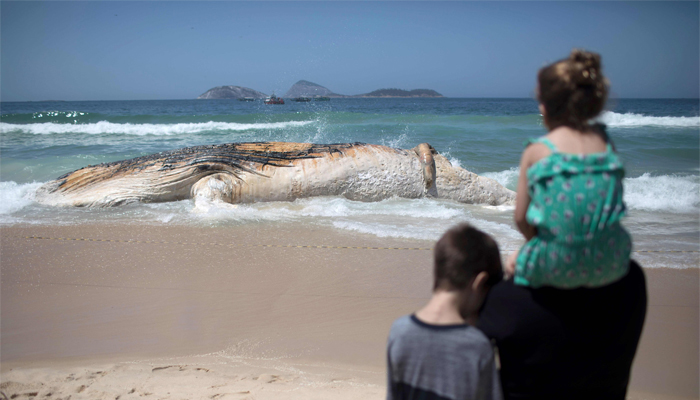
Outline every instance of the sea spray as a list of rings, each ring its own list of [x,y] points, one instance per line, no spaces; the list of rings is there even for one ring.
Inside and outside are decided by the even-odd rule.
[[[18,184],[15,182],[9,181],[11,182],[0,182],[0,215],[8,215],[17,211],[33,203],[33,196],[36,190],[42,183],[36,183]]]
[[[519,167],[512,167],[509,169],[504,171],[496,172],[491,172],[483,173],[482,175],[489,178],[493,179],[503,186],[512,190],[516,190],[518,177],[519,177],[520,169]]]

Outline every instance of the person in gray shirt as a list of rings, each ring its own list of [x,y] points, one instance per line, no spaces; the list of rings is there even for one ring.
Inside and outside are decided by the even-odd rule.
[[[502,268],[498,246],[491,237],[467,224],[462,224],[448,230],[436,244],[434,251],[434,274],[433,295],[425,306],[413,314],[398,318],[393,324],[389,335],[387,349],[387,400],[502,399],[502,390],[493,349],[487,337],[475,327],[479,310],[490,287],[502,280]]]

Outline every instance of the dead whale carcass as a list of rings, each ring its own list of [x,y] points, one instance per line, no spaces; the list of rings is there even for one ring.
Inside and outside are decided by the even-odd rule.
[[[464,203],[496,205],[514,203],[515,193],[491,179],[479,176],[453,165],[425,142],[410,150],[397,149],[384,146],[358,143],[321,145],[317,144],[277,142],[252,142],[190,147],[121,161],[89,166],[64,175],[41,186],[36,193],[37,202],[53,205],[103,207],[138,202],[163,202],[202,198],[230,203],[243,203],[267,201],[285,201],[315,196],[342,196],[352,200],[377,201],[393,197],[413,198],[430,197],[450,199]]]

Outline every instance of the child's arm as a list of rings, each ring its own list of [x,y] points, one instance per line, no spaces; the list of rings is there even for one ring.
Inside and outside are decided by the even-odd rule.
[[[525,149],[521,157],[519,177],[517,187],[515,212],[514,215],[515,222],[519,230],[528,241],[536,235],[536,228],[528,223],[526,219],[526,214],[531,200],[529,196],[528,189],[527,171],[533,163],[542,158],[542,147],[547,150],[546,146],[537,143],[529,146]]]
[[[536,235],[536,228],[528,223],[526,219],[526,214],[531,200],[529,196],[528,189],[527,171],[534,163],[552,153],[545,144],[537,143],[533,143],[526,148],[521,156],[519,177],[516,191],[516,204],[514,216],[515,222],[519,230],[528,241]],[[506,277],[510,277],[514,274],[516,261],[519,251],[515,251],[507,258],[504,270]]]

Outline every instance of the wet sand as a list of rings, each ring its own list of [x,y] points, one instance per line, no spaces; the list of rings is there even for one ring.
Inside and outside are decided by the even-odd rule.
[[[198,398],[303,399],[382,399],[385,395],[385,343],[391,321],[420,307],[430,297],[432,242],[382,238],[315,227],[282,226],[208,227],[204,228],[133,225],[15,226],[1,229],[0,345],[1,377],[0,389],[6,396],[35,394],[32,398],[121,399],[143,397],[170,399]],[[698,306],[699,270],[646,269],[650,310],[634,367],[629,399],[698,398]]]

